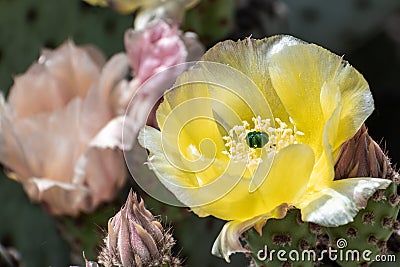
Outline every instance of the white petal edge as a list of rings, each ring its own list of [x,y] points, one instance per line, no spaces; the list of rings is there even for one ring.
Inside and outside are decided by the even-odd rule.
[[[302,220],[319,224],[320,225],[328,227],[335,227],[352,222],[357,213],[366,206],[369,198],[379,189],[385,189],[391,184],[391,180],[376,178],[350,178],[331,182],[332,186],[328,188],[328,187],[305,197],[303,203],[297,205],[301,210],[302,216]]]
[[[133,122],[124,116],[118,116],[107,123],[90,142],[89,147],[94,147],[104,149],[110,148],[111,149],[130,150],[135,140],[135,137],[138,131]]]

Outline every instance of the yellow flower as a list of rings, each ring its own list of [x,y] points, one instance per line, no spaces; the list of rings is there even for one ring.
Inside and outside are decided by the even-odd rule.
[[[96,5],[105,7],[106,6],[112,7],[117,11],[121,13],[131,13],[138,9],[140,12],[136,15],[135,26],[136,29],[143,29],[148,22],[154,18],[158,18],[169,19],[179,23],[182,21],[184,12],[187,9],[191,8],[201,0],[83,0],[92,5]]]
[[[124,13],[130,13],[132,12],[141,6],[146,5],[146,1],[148,3],[160,2],[157,0],[153,1],[139,0],[83,0],[91,5],[95,5],[104,7],[109,6],[114,8],[118,11]]]
[[[318,223],[325,226],[338,226],[350,222],[360,209],[364,207],[368,198],[379,188],[386,188],[391,181],[375,178],[356,178],[334,181],[334,168],[335,158],[342,144],[356,133],[373,110],[373,100],[367,83],[358,72],[340,57],[314,44],[309,44],[290,36],[276,36],[261,40],[226,41],[218,44],[207,52],[194,68],[180,76],[174,88],[164,94],[164,101],[156,111],[160,131],[150,127],[143,128],[139,136],[140,143],[150,151],[149,164],[161,182],[184,204],[188,206],[199,216],[211,215],[229,222],[224,226],[213,247],[213,253],[229,261],[229,255],[235,252],[244,251],[238,239],[241,233],[253,226],[259,229],[268,218],[283,218],[290,207],[301,208],[303,220]]]

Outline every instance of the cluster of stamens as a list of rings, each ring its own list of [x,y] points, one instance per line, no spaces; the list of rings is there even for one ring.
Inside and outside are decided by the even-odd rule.
[[[228,133],[230,135],[222,137],[226,142],[227,151],[222,152],[227,155],[228,155],[230,159],[242,162],[246,162],[248,168],[253,168],[258,166],[262,161],[261,156],[261,149],[263,153],[276,153],[281,149],[291,144],[298,144],[297,137],[305,134],[300,131],[298,131],[292,119],[289,117],[292,127],[290,127],[284,122],[278,118],[275,118],[276,125],[269,119],[262,119],[258,116],[252,119],[254,127],[250,129],[250,125],[247,121],[243,121],[243,124],[234,126]],[[254,148],[249,146],[246,140],[247,137],[250,132],[263,132],[267,134],[269,138],[268,143],[260,148]]]

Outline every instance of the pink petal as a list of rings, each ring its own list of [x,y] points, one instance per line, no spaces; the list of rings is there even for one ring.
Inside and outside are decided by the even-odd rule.
[[[85,142],[89,142],[116,114],[112,107],[116,106],[113,102],[113,91],[118,89],[125,76],[128,72],[129,67],[127,57],[123,54],[117,54],[110,59],[104,67],[99,80],[89,91],[84,103],[84,108],[82,114],[82,118],[81,137]]]
[[[143,81],[144,81],[156,73],[176,64],[182,63],[186,60],[187,52],[184,44],[180,37],[180,33],[177,28],[177,26],[171,26],[162,21],[155,21],[148,24],[148,27],[140,31],[128,30],[125,34],[125,47],[129,58],[130,64],[133,70],[135,77]]]
[[[69,181],[73,176],[73,169],[74,163],[80,153],[79,134],[79,117],[81,109],[81,100],[77,99],[72,101],[64,108],[56,112],[48,114],[42,114],[19,120],[3,120],[1,139],[4,146],[0,154],[0,158],[3,164],[14,171],[20,179],[27,179],[31,177],[50,177],[55,180],[65,182]]]
[[[71,42],[67,42],[59,48],[53,51],[45,50],[42,54],[37,63],[33,64],[26,73],[16,77],[13,87],[11,88],[8,100],[13,109],[15,116],[20,118],[44,112],[50,112],[65,106],[73,97],[85,97],[91,85],[99,76],[100,72],[100,68],[104,61],[103,57],[94,47],[82,48],[78,48]]]
[[[75,168],[75,175],[72,183],[80,184],[82,183],[86,185],[90,191],[92,197],[93,205],[96,206],[100,203],[112,199],[126,181],[126,168],[122,150],[106,149],[95,147],[88,147],[84,154],[79,159]]]

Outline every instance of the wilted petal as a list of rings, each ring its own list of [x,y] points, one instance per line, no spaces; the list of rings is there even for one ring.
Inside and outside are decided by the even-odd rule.
[[[242,222],[238,221],[231,221],[225,224],[222,229],[214,243],[212,250],[212,254],[216,256],[224,258],[228,262],[230,262],[229,255],[240,252],[245,253],[249,252],[249,250],[244,248],[241,244],[239,239],[242,233],[249,229],[255,225],[259,218],[254,218],[247,221]]]
[[[24,153],[23,148],[18,138],[17,134],[14,130],[12,126],[13,124],[9,114],[10,114],[9,107],[5,102],[3,94],[0,97],[0,160],[4,165],[20,174],[19,175],[24,177],[29,176],[30,171],[28,163]]]
[[[275,218],[278,219],[283,218],[286,214],[288,207],[287,205],[281,205],[274,210],[270,213],[260,216],[244,221],[231,221],[225,224],[222,229],[214,243],[212,249],[212,254],[224,258],[228,262],[230,262],[230,255],[238,252],[247,253],[250,251],[244,248],[240,242],[240,238],[243,233],[249,229],[253,227],[260,222],[264,222],[269,219]]]
[[[88,212],[92,210],[92,205],[90,196],[90,192],[86,186],[55,181],[43,178],[30,178],[22,183],[30,199],[36,202],[44,203],[46,207],[51,214],[58,215],[68,214],[74,216],[78,215],[80,211],[84,211]]]

